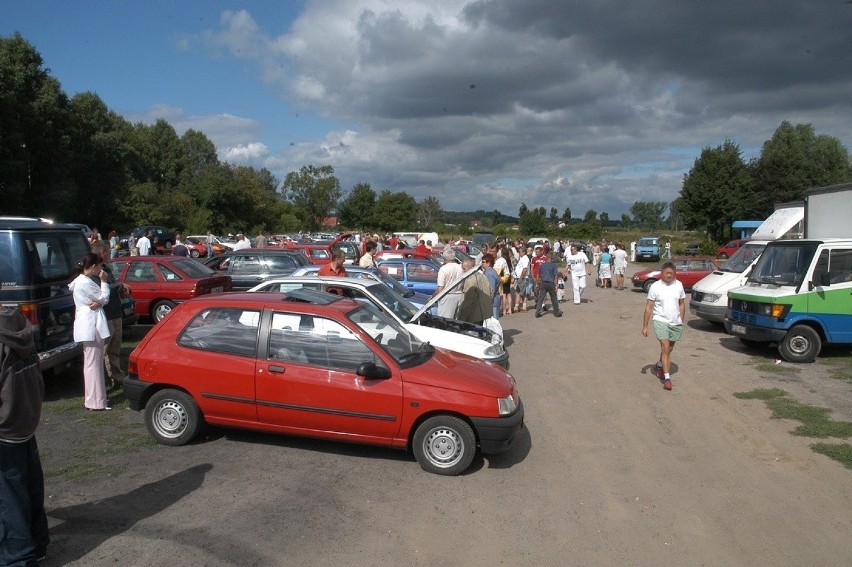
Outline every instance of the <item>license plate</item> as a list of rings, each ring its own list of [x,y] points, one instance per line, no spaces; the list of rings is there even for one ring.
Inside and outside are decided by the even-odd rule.
[[[732,324],[731,327],[731,332],[733,333],[745,335],[746,333],[746,327],[742,325]]]
[[[223,292],[224,287],[222,286],[219,286],[211,288],[211,293],[219,293]]]

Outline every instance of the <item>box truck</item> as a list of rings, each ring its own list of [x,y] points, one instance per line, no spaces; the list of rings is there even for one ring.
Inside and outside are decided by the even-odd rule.
[[[804,229],[804,202],[778,204],[775,211],[754,231],[751,239],[744,244],[717,270],[700,280],[692,289],[690,301],[690,311],[699,317],[719,326],[724,325],[728,301],[728,291],[744,285],[751,269],[768,243],[773,240],[802,238]]]
[[[727,330],[748,345],[775,343],[782,358],[791,362],[811,362],[818,356],[824,344],[852,344],[852,229],[848,226],[852,214],[852,183],[808,190],[805,199],[805,240],[780,240],[768,243],[743,286],[730,291],[725,325]]]

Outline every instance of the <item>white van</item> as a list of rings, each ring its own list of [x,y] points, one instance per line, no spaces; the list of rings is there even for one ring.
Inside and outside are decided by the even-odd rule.
[[[399,239],[405,241],[408,247],[416,247],[421,239],[422,240],[427,243],[431,241],[432,245],[439,244],[439,239],[438,234],[434,232],[424,232],[420,233],[416,232],[394,232],[393,234]]]
[[[769,242],[781,239],[802,239],[804,232],[804,205],[800,203],[791,203],[779,206],[758,228],[753,234],[751,239],[744,244],[717,270],[706,276],[692,288],[690,303],[690,312],[717,325],[724,325],[728,302],[728,291],[744,285],[754,265]]]

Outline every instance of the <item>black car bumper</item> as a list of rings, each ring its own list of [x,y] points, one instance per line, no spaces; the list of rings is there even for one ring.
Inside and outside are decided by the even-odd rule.
[[[524,410],[523,405],[521,401],[515,413],[508,416],[496,418],[482,418],[474,417],[470,419],[479,435],[480,449],[483,454],[498,454],[510,450],[518,433],[523,428]]]
[[[137,375],[131,373],[122,383],[122,387],[130,408],[135,411],[140,411],[144,408],[147,401],[156,385],[151,383],[140,381]]]

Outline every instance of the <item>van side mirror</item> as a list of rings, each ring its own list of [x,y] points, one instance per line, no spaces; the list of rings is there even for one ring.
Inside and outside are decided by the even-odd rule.
[[[826,272],[821,274],[819,279],[821,287],[822,286],[830,286],[831,284],[831,280],[832,276],[830,272]]]
[[[365,362],[360,364],[356,371],[356,374],[368,379],[376,379],[381,380],[388,379],[392,376],[390,370],[384,366],[380,366],[372,362]]]

